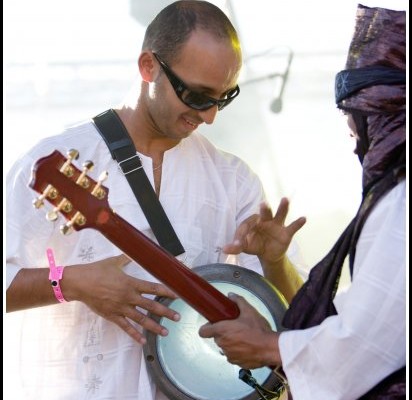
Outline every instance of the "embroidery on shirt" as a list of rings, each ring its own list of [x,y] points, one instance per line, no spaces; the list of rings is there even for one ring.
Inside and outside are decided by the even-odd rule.
[[[103,382],[100,378],[95,375],[94,375],[85,386],[86,389],[89,394],[90,391],[93,395],[97,389],[98,390]]]
[[[81,260],[86,262],[90,262],[94,260],[94,251],[93,246],[86,246],[80,248],[80,252],[78,255],[79,258],[81,258]]]
[[[87,347],[98,345],[100,342],[100,337],[98,328],[96,326],[96,319],[94,319],[91,323],[89,329],[87,330],[85,343],[84,346]]]

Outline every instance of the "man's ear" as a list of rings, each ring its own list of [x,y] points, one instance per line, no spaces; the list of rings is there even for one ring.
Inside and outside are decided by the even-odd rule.
[[[156,67],[156,63],[154,61],[154,57],[152,53],[147,51],[141,53],[138,60],[138,65],[141,76],[143,81],[149,82],[153,81],[159,69],[159,68]]]

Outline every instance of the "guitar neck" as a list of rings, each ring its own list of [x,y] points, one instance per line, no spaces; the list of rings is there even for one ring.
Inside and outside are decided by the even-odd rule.
[[[224,295],[208,282],[183,264],[161,247],[151,240],[121,217],[109,209],[102,209],[98,216],[95,229],[99,230],[107,239],[113,243],[132,259],[138,263],[160,281],[170,288],[179,296],[210,322],[236,318],[239,314],[239,310],[236,304]]]
[[[40,207],[45,199],[55,206],[56,210],[64,211],[65,218],[71,221],[75,221],[79,213],[84,219],[80,229],[93,228],[97,230],[126,254],[172,290],[202,315],[210,322],[236,318],[239,314],[238,306],[205,280],[181,263],[165,250],[147,237],[114,212],[107,203],[108,189],[86,176],[87,166],[81,171],[70,162],[79,154],[74,150],[68,151],[69,159],[65,158],[59,151],[55,151],[49,155],[38,160],[32,167],[32,178],[28,185],[42,195],[33,203],[36,208]],[[67,210],[63,210],[66,204],[70,204]]]

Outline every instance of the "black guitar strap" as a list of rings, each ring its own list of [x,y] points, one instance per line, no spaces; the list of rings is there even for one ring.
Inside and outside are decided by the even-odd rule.
[[[94,122],[109,149],[113,158],[117,161],[122,172],[127,179],[140,206],[152,230],[160,245],[175,256],[179,255],[185,252],[185,251],[171,224],[149,180],[146,175],[139,157],[137,153],[132,140],[122,122],[114,110],[110,109],[92,118]]]

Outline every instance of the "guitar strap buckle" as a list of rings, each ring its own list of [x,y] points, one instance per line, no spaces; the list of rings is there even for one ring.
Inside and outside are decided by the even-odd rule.
[[[127,158],[123,160],[118,162],[118,166],[119,168],[125,176],[144,167],[142,166],[140,158],[137,154],[135,155]]]

